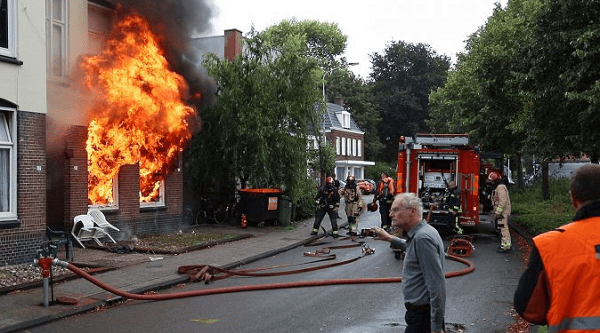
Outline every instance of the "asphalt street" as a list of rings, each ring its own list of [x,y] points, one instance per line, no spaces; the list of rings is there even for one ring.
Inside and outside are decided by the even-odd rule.
[[[337,285],[248,292],[197,297],[165,301],[128,301],[123,305],[54,322],[28,330],[32,332],[60,331],[64,332],[93,331],[103,332],[106,327],[131,332],[165,331],[182,332],[194,331],[213,332],[280,332],[284,330],[294,332],[397,332],[405,327],[403,302],[400,283],[379,284]],[[489,225],[482,225],[474,237],[475,251],[467,259],[475,264],[475,271],[467,275],[447,279],[448,294],[446,310],[447,332],[469,332],[502,333],[514,321],[512,315],[512,297],[523,268],[517,251],[510,254],[499,254],[495,252],[499,242],[498,238],[489,234]],[[201,283],[191,283],[166,290],[161,293],[173,293],[204,288],[310,280],[357,279],[372,277],[397,277],[402,275],[402,261],[395,258],[388,244],[371,238],[358,239],[375,249],[375,253],[350,264],[307,273],[263,278],[232,278],[216,281],[208,285]],[[301,246],[243,266],[243,268],[271,267],[306,262],[303,252],[316,250]],[[367,212],[361,217],[360,228],[366,228],[379,224],[379,212]],[[335,251],[338,260],[344,260],[361,255],[361,247]],[[466,268],[463,264],[448,260],[444,263],[446,272]],[[348,240],[335,240],[329,237],[323,246],[352,243]],[[329,220],[325,217],[324,226],[329,228]]]

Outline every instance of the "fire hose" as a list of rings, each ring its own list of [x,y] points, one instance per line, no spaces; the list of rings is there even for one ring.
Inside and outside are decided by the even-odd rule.
[[[57,259],[52,259],[52,265],[56,265],[64,267],[77,274],[99,287],[107,291],[124,298],[138,300],[165,300],[219,294],[249,291],[272,290],[279,289],[337,285],[395,283],[402,282],[402,277],[372,278],[338,279],[333,279],[309,281],[303,281],[235,286],[206,289],[167,294],[140,294],[130,293],[113,287],[92,276],[76,266],[67,262]],[[465,259],[446,254],[446,258],[469,266],[461,270],[446,272],[445,278],[450,278],[468,274],[472,272],[475,268],[474,264]],[[211,267],[230,274],[237,273],[234,271],[229,271],[210,266],[203,267]],[[48,262],[50,258],[39,258],[40,262]],[[359,256],[351,261],[353,261],[363,256]],[[312,269],[319,269],[319,267],[315,267]]]

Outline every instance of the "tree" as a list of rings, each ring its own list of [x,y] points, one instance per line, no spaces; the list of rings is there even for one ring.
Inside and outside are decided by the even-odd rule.
[[[598,109],[600,98],[600,51],[597,47],[600,37],[600,27],[597,23],[600,12],[600,3],[596,1],[512,0],[504,10],[497,7],[485,26],[470,38],[466,52],[461,57],[454,73],[450,74],[448,84],[431,96],[432,113],[449,120],[452,126],[462,125],[491,147],[501,147],[503,151],[516,154],[525,153],[534,153],[541,159],[543,174],[543,198],[549,198],[547,182],[547,163],[554,158],[586,153],[597,162],[599,133],[596,129],[600,124]],[[429,125],[443,127],[440,121]]]
[[[311,123],[316,117],[314,104],[321,99],[317,76],[319,66],[313,58],[281,49],[276,53],[265,41],[261,35],[253,30],[245,41],[245,51],[232,62],[210,55],[205,59],[204,66],[217,83],[218,91],[214,106],[202,110],[203,130],[193,138],[190,151],[190,161],[197,184],[209,184],[216,180],[222,181],[226,188],[233,189],[237,180],[243,188],[250,184],[254,187],[281,187],[295,200],[301,196],[307,180],[306,173],[309,154],[306,148]]]
[[[598,23],[600,15],[600,1],[568,1],[544,0],[541,7],[532,18],[528,42],[520,51],[519,55],[523,65],[520,73],[523,78],[521,87],[528,98],[528,126],[530,135],[534,136],[535,141],[529,139],[528,144],[548,157],[571,155],[577,156],[582,152],[586,153],[597,162],[600,134],[597,129],[600,124],[600,116],[598,112],[600,104],[600,51],[598,47],[600,40],[600,27]]]
[[[303,21],[291,20],[284,20],[277,25],[271,26],[261,33],[262,39],[267,46],[276,52],[291,53],[312,59],[317,62],[318,66],[322,71],[315,72],[315,79],[321,80],[325,73],[332,69],[345,67],[345,60],[340,58],[346,47],[347,38],[335,23],[330,23],[308,20]],[[325,144],[321,135],[316,135],[317,140],[320,148],[314,156],[312,165],[321,176],[321,181],[324,182],[326,174],[335,167],[335,157],[325,151]],[[318,131],[317,129],[322,124],[323,110],[327,109],[321,99],[317,108],[319,113],[313,122],[315,135]],[[320,87],[325,83],[319,81]]]
[[[438,87],[443,86],[451,62],[447,56],[438,56],[428,45],[420,43],[416,45],[400,41],[389,44],[382,55],[375,53],[371,55],[373,90],[383,120],[379,128],[381,140],[384,145],[383,154],[380,159],[385,161],[392,162],[395,156],[399,135],[413,135],[419,132],[428,131],[425,121],[427,117],[429,108],[429,93]]]
[[[514,0],[505,11],[497,4],[492,15],[485,24],[469,37],[465,53],[460,54],[455,68],[449,73],[446,85],[430,95],[430,116],[427,123],[438,132],[445,133],[456,132],[469,133],[472,140],[483,145],[484,150],[501,152],[509,156],[516,156],[517,165],[524,150],[522,142],[526,139],[526,124],[521,122],[522,116],[527,111],[523,109],[524,99],[519,90],[519,79],[514,75],[518,49],[526,40],[524,32],[529,25],[530,16],[536,7],[531,5],[532,1]],[[521,168],[517,168],[518,177],[520,181]]]
[[[332,69],[339,65],[339,61],[338,57],[346,50],[347,38],[335,23],[329,23],[310,20],[301,21],[293,20],[284,20],[277,25],[272,26],[266,29],[262,34],[263,40],[272,48],[278,50],[283,50],[300,53],[300,55],[316,59],[320,68],[324,70]]]

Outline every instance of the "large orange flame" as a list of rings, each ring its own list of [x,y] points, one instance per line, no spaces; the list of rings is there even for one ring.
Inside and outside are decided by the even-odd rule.
[[[82,64],[85,74],[86,87],[99,93],[100,97],[92,110],[92,119],[89,123],[86,147],[88,158],[88,196],[91,204],[108,204],[113,202],[112,181],[123,165],[139,163],[140,175],[140,201],[150,201],[159,195],[160,181],[171,172],[179,154],[192,136],[189,121],[196,116],[196,109],[183,103],[183,99],[188,93],[188,86],[182,76],[168,69],[168,64],[158,43],[158,39],[152,32],[147,22],[139,15],[129,15],[117,23],[105,48],[100,55],[85,58]]]

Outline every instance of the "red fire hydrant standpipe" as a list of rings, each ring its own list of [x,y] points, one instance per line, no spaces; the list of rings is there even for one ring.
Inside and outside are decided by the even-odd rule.
[[[53,263],[53,259],[50,257],[43,257],[35,260],[35,262],[40,266],[42,270],[43,286],[43,303],[46,308],[49,306],[49,279],[51,275],[51,267]]]
[[[131,293],[115,288],[100,281],[74,265],[57,259],[53,259],[51,264],[63,266],[91,282],[99,287],[124,298],[139,300],[165,300],[208,295],[249,291],[266,290],[334,285],[363,284],[390,283],[397,283],[402,282],[402,277],[374,278],[340,279],[336,279],[309,281],[300,281],[294,282],[236,286],[229,287],[215,288],[168,294],[154,294],[148,295]],[[464,269],[445,273],[446,278],[461,276],[472,272],[475,268],[474,264],[465,259],[449,255],[445,255],[448,259],[462,263],[468,266]]]

